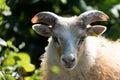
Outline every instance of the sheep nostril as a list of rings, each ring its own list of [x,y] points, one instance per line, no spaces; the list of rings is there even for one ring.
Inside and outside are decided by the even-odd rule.
[[[65,62],[67,64],[69,64],[75,62],[75,58],[64,58],[62,59],[64,63]]]
[[[74,57],[71,61],[71,62],[75,62],[75,58]]]

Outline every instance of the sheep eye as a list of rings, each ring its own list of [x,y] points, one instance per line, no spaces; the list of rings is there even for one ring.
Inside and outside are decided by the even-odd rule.
[[[84,41],[85,37],[86,36],[83,36],[79,38],[78,44],[80,44]]]
[[[84,41],[85,37],[84,35],[82,38],[81,36],[81,41]]]
[[[57,43],[59,43],[58,38],[54,36],[53,35],[53,40]]]

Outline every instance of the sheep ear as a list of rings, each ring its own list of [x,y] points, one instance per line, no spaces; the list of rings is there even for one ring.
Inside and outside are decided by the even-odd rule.
[[[99,25],[94,25],[96,26],[91,26],[87,28],[87,31],[88,35],[93,36],[97,36],[101,35],[105,32],[107,28],[105,26]]]
[[[51,34],[52,29],[49,27],[51,26],[39,24],[34,24],[32,27],[34,31],[35,29],[35,32],[42,36],[48,37],[52,35]]]

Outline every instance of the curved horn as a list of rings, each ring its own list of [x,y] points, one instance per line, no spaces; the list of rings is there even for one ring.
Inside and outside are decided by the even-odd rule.
[[[83,21],[84,24],[87,25],[93,22],[100,21],[107,21],[109,18],[106,14],[101,11],[95,10],[90,10],[92,11],[87,11],[81,14],[78,18]]]
[[[55,14],[51,12],[40,12],[34,16],[31,20],[32,23],[44,23],[50,25],[55,25],[55,23],[57,19],[58,16]]]

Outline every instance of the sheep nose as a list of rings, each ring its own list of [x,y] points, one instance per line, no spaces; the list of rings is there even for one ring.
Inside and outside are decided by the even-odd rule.
[[[65,64],[70,64],[75,62],[75,58],[72,56],[68,56],[62,59]]]

